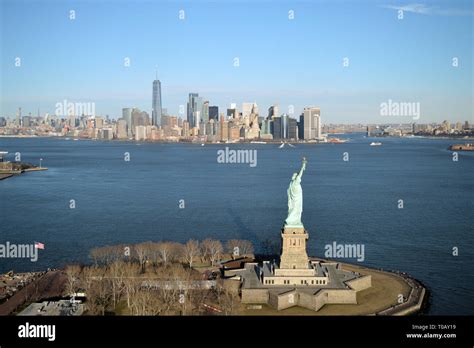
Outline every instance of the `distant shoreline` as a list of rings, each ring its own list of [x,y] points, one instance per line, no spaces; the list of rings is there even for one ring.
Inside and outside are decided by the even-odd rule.
[[[96,139],[65,136],[46,136],[28,135],[24,136],[10,135],[0,135],[0,138],[29,139],[36,138],[43,138],[64,140],[71,141],[93,141],[116,142],[145,143],[151,143],[174,144],[180,143],[187,144],[220,144],[218,145],[227,144],[258,144],[262,145],[269,144],[280,144],[284,143],[289,144],[305,144],[309,145],[318,144],[339,144],[351,143],[348,141],[339,143],[335,142],[312,141],[305,141],[285,139],[251,139],[226,142],[220,141],[204,141],[197,139],[156,140],[146,140],[124,139]],[[419,135],[409,135],[407,136],[368,136],[367,139],[374,138],[381,139],[385,138],[392,139],[396,138],[401,139],[420,139],[441,140],[474,141],[474,136],[441,136]],[[361,134],[364,132],[351,132],[349,133],[328,134],[328,139],[333,139],[338,138],[334,135],[342,135]]]

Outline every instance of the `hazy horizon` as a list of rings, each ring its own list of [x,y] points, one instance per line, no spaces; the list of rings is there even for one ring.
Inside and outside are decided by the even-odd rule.
[[[420,103],[421,116],[417,123],[473,121],[473,81],[472,77],[473,3],[468,1],[433,1],[426,4],[396,6],[390,1],[338,1],[334,2],[280,1],[236,1],[221,3],[210,1],[187,2],[107,1],[39,2],[6,0],[1,3],[1,116],[14,117],[18,108],[22,107],[22,115],[44,113],[54,114],[56,104],[66,100],[79,103],[94,102],[97,115],[119,118],[124,107],[137,107],[151,115],[152,82],[157,71],[161,82],[163,106],[170,114],[185,118],[179,111],[182,104],[185,110],[189,92],[195,92],[224,112],[232,103],[257,102],[261,116],[266,116],[268,107],[275,103],[279,104],[281,113],[289,113],[289,105],[294,107],[293,117],[297,117],[305,106],[320,106],[323,123],[411,123],[412,119],[406,116],[380,116],[380,104],[388,101]],[[15,66],[17,57],[21,59],[21,66]],[[399,19],[399,9],[403,9],[403,19]],[[130,66],[123,65],[128,57]]]

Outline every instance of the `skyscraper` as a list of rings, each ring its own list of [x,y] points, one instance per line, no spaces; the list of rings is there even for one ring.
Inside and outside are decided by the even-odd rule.
[[[281,139],[282,131],[282,122],[281,117],[277,116],[274,116],[273,119],[273,131],[272,136],[273,134],[273,139]]]
[[[201,97],[197,96],[199,97],[194,98],[193,113],[193,126],[196,127],[200,127],[201,119],[202,121],[203,111],[204,108],[203,105],[202,97]]]
[[[281,138],[284,139],[288,139],[289,137],[289,117],[287,114],[283,114],[282,116],[281,114]]]
[[[153,85],[152,106],[152,125],[156,126],[157,127],[161,126],[162,107],[161,90],[161,83],[158,79],[153,81]]]
[[[244,102],[242,105],[242,116],[243,118],[248,117],[250,117],[251,113],[252,113],[254,108],[257,108],[257,107],[256,103],[252,103]],[[256,111],[256,113],[258,113],[258,108]]]
[[[220,141],[227,141],[228,139],[228,122],[224,120],[224,117],[221,117],[220,122]]]
[[[117,122],[117,138],[119,139],[123,139],[127,138],[127,123],[125,119],[119,119]]]
[[[297,120],[293,118],[290,117],[288,120],[288,138],[290,139],[297,140],[298,138],[298,129]]]
[[[218,106],[209,106],[209,119],[213,119],[217,121],[218,119],[218,115],[219,111],[218,110]]]
[[[203,105],[202,100],[198,93],[189,93],[187,107],[187,121],[189,122],[190,128],[197,127],[199,126],[200,118],[201,118]]]
[[[21,107],[20,107],[17,112],[16,117],[16,124],[17,126],[21,126]]]
[[[314,139],[321,139],[321,128],[320,107],[306,107],[303,112],[304,116],[304,126],[303,135],[305,140]]]
[[[274,117],[280,116],[279,113],[279,108],[278,104],[277,104],[270,106],[268,110],[268,119],[272,119]]]
[[[202,121],[206,124],[209,122],[209,101],[206,101],[203,103],[201,117]]]
[[[236,108],[228,108],[227,111],[227,118],[234,119],[238,119],[238,112]]]
[[[122,111],[122,118],[126,121],[127,131],[127,135],[130,137],[132,134],[132,109],[130,108],[123,108]]]

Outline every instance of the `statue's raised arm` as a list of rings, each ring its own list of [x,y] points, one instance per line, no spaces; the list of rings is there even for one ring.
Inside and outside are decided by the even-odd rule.
[[[307,161],[305,157],[303,157],[302,166],[298,174],[298,178],[301,180],[301,178],[306,167],[306,165]]]

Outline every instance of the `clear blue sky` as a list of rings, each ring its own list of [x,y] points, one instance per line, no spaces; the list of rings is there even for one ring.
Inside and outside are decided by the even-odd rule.
[[[197,92],[223,111],[230,103],[257,102],[263,114],[272,103],[279,103],[282,112],[287,112],[289,105],[294,105],[297,116],[305,105],[319,105],[324,122],[409,122],[410,118],[380,116],[380,103],[387,101],[421,102],[421,123],[448,119],[454,121],[473,120],[473,1],[430,1],[414,7],[411,2],[387,1],[182,1],[43,1],[5,0],[1,2],[1,116],[14,116],[18,107],[22,107],[23,113],[54,113],[56,103],[66,99],[73,102],[96,102],[96,114],[120,117],[122,108],[135,106],[151,113],[152,82],[157,67],[162,86],[163,108],[176,115],[180,105],[185,105],[188,92]],[[403,20],[399,20],[396,7],[406,6]],[[459,57],[459,67],[452,67],[452,57]],[[125,56],[131,59],[131,67],[123,67]],[[76,20],[69,20],[69,10],[75,10]],[[294,10],[294,20],[288,20],[288,10]],[[21,67],[15,67],[15,57],[21,57]],[[240,67],[233,67],[234,57],[239,57]],[[343,57],[349,57],[349,67],[343,67]],[[179,20],[180,9],[185,10],[185,20]]]

